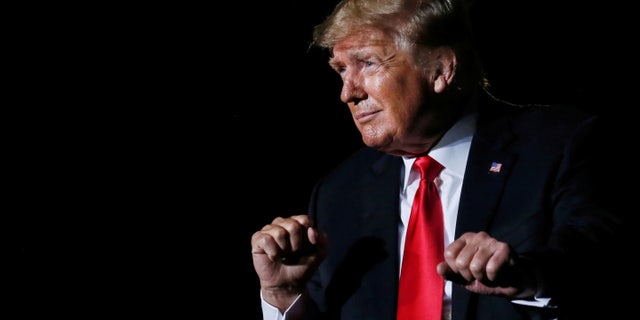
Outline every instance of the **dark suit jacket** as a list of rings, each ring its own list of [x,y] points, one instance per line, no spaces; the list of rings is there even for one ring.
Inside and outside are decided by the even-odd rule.
[[[600,292],[589,290],[580,275],[590,275],[593,270],[585,267],[598,259],[599,250],[605,249],[618,221],[602,208],[595,189],[599,164],[592,154],[597,122],[591,115],[561,106],[516,107],[502,104],[488,98],[481,98],[477,129],[472,141],[461,196],[456,229],[457,236],[469,231],[484,231],[504,242],[537,266],[560,308],[553,310],[519,306],[501,297],[471,294],[462,287],[454,285],[452,297],[452,320],[475,319],[542,319],[563,314],[573,302]],[[310,204],[310,212],[319,227],[327,233],[329,241],[329,254],[308,286],[310,294],[325,319],[395,320],[399,268],[398,253],[399,194],[403,161],[399,158],[365,148],[350,158],[317,185]],[[488,172],[492,162],[503,163],[500,173]]]

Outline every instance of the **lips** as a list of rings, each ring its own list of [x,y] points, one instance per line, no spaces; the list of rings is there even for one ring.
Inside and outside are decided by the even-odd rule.
[[[380,112],[380,110],[375,110],[377,111],[360,112],[355,115],[355,120],[361,123],[363,123],[371,120],[376,114]]]

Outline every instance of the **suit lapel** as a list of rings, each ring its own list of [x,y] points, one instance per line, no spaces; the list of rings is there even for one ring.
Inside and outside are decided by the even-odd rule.
[[[505,147],[512,141],[513,137],[507,118],[493,114],[481,114],[478,119],[478,125],[474,136],[469,154],[461,195],[459,211],[457,219],[455,237],[459,237],[466,232],[475,232],[488,229],[494,216],[508,176],[513,165],[516,160],[515,155],[505,151]],[[453,320],[467,319],[468,306],[474,302],[470,300],[472,295],[462,287],[454,285],[452,305],[453,311]]]
[[[471,147],[461,195],[459,211],[456,226],[456,238],[469,231],[475,231],[486,230],[490,223],[503,190],[507,178],[515,160],[514,155],[496,150],[490,150],[491,145],[481,139],[474,138],[474,142]]]

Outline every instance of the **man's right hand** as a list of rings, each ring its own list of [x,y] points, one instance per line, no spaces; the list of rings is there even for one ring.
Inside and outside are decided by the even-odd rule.
[[[326,255],[327,245],[326,236],[318,230],[314,228],[313,223],[308,215],[299,215],[286,218],[276,217],[272,222],[253,234],[251,240],[253,261],[254,267],[259,278],[263,297],[265,301],[284,312],[304,290],[305,285]]]

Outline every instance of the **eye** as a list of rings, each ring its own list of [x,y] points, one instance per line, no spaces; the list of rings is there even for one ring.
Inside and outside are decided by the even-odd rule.
[[[339,64],[331,64],[331,68],[336,72],[340,74],[344,73],[346,70],[346,66]]]
[[[343,63],[333,58],[332,57],[329,61],[329,66],[336,72],[340,74],[344,73],[346,70],[346,65]]]
[[[362,59],[358,61],[359,68],[369,70],[378,68],[380,65],[380,64],[379,60],[371,58],[365,58],[367,59]]]

